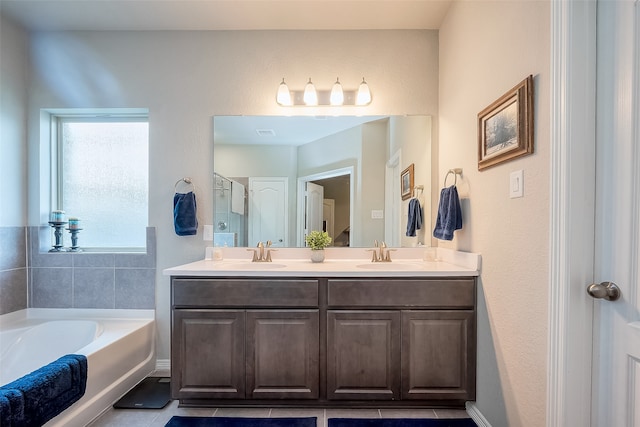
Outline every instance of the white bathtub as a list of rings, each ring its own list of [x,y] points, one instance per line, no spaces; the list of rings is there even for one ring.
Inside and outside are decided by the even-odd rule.
[[[109,407],[125,393],[155,369],[155,326],[153,310],[50,309],[27,309],[0,316],[0,385],[10,382],[66,354],[81,354],[87,356],[88,370],[86,393],[80,400],[45,425],[49,427],[83,427]]]

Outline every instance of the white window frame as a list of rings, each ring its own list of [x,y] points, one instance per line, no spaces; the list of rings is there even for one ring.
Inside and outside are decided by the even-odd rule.
[[[64,210],[63,201],[63,151],[61,147],[62,137],[62,123],[67,122],[144,122],[148,123],[149,118],[147,113],[138,111],[129,113],[105,111],[106,112],[81,112],[75,113],[71,111],[59,112],[61,113],[51,112],[51,127],[50,131],[51,139],[50,154],[51,164],[50,169],[51,173],[50,180],[50,211],[59,209]],[[144,246],[110,247],[82,247],[83,251],[88,252],[112,252],[116,253],[129,252],[133,252],[137,253],[146,251],[146,241]],[[148,220],[148,205],[147,207],[147,222]]]

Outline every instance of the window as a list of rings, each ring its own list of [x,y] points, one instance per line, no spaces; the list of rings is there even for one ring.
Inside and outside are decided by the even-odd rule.
[[[63,209],[69,217],[77,217],[80,221],[79,245],[84,248],[140,248],[146,246],[146,228],[148,224],[148,121],[146,117],[82,117],[66,115],[55,117],[56,130],[54,177],[54,193],[52,209]]]

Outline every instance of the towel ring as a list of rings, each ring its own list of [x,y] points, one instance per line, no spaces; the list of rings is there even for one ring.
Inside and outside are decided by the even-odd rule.
[[[454,187],[457,183],[457,177],[458,175],[462,175],[462,169],[460,168],[456,168],[454,169],[450,169],[447,173],[444,180],[444,185],[445,189],[447,186],[446,184],[448,176],[451,174],[454,174]]]
[[[174,187],[174,191],[177,192],[177,188],[180,183],[183,182],[193,187],[193,191],[195,194],[196,189],[195,185],[189,177],[185,177],[185,178],[180,179],[175,183]]]

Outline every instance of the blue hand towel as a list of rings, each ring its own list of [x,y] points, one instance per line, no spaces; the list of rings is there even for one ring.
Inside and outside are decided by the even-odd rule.
[[[198,223],[197,219],[196,198],[194,192],[190,192],[186,193],[176,193],[174,196],[174,226],[176,234],[180,236],[194,235],[197,234]]]
[[[408,208],[408,218],[407,225],[406,236],[411,237],[416,236],[416,230],[421,229],[423,221],[422,214],[422,208],[420,204],[418,199],[414,198],[410,200]]]
[[[433,237],[443,240],[453,240],[454,231],[462,228],[462,218],[459,198],[458,195],[457,189],[454,185],[447,188],[443,188],[441,191],[436,224],[433,233]]]

